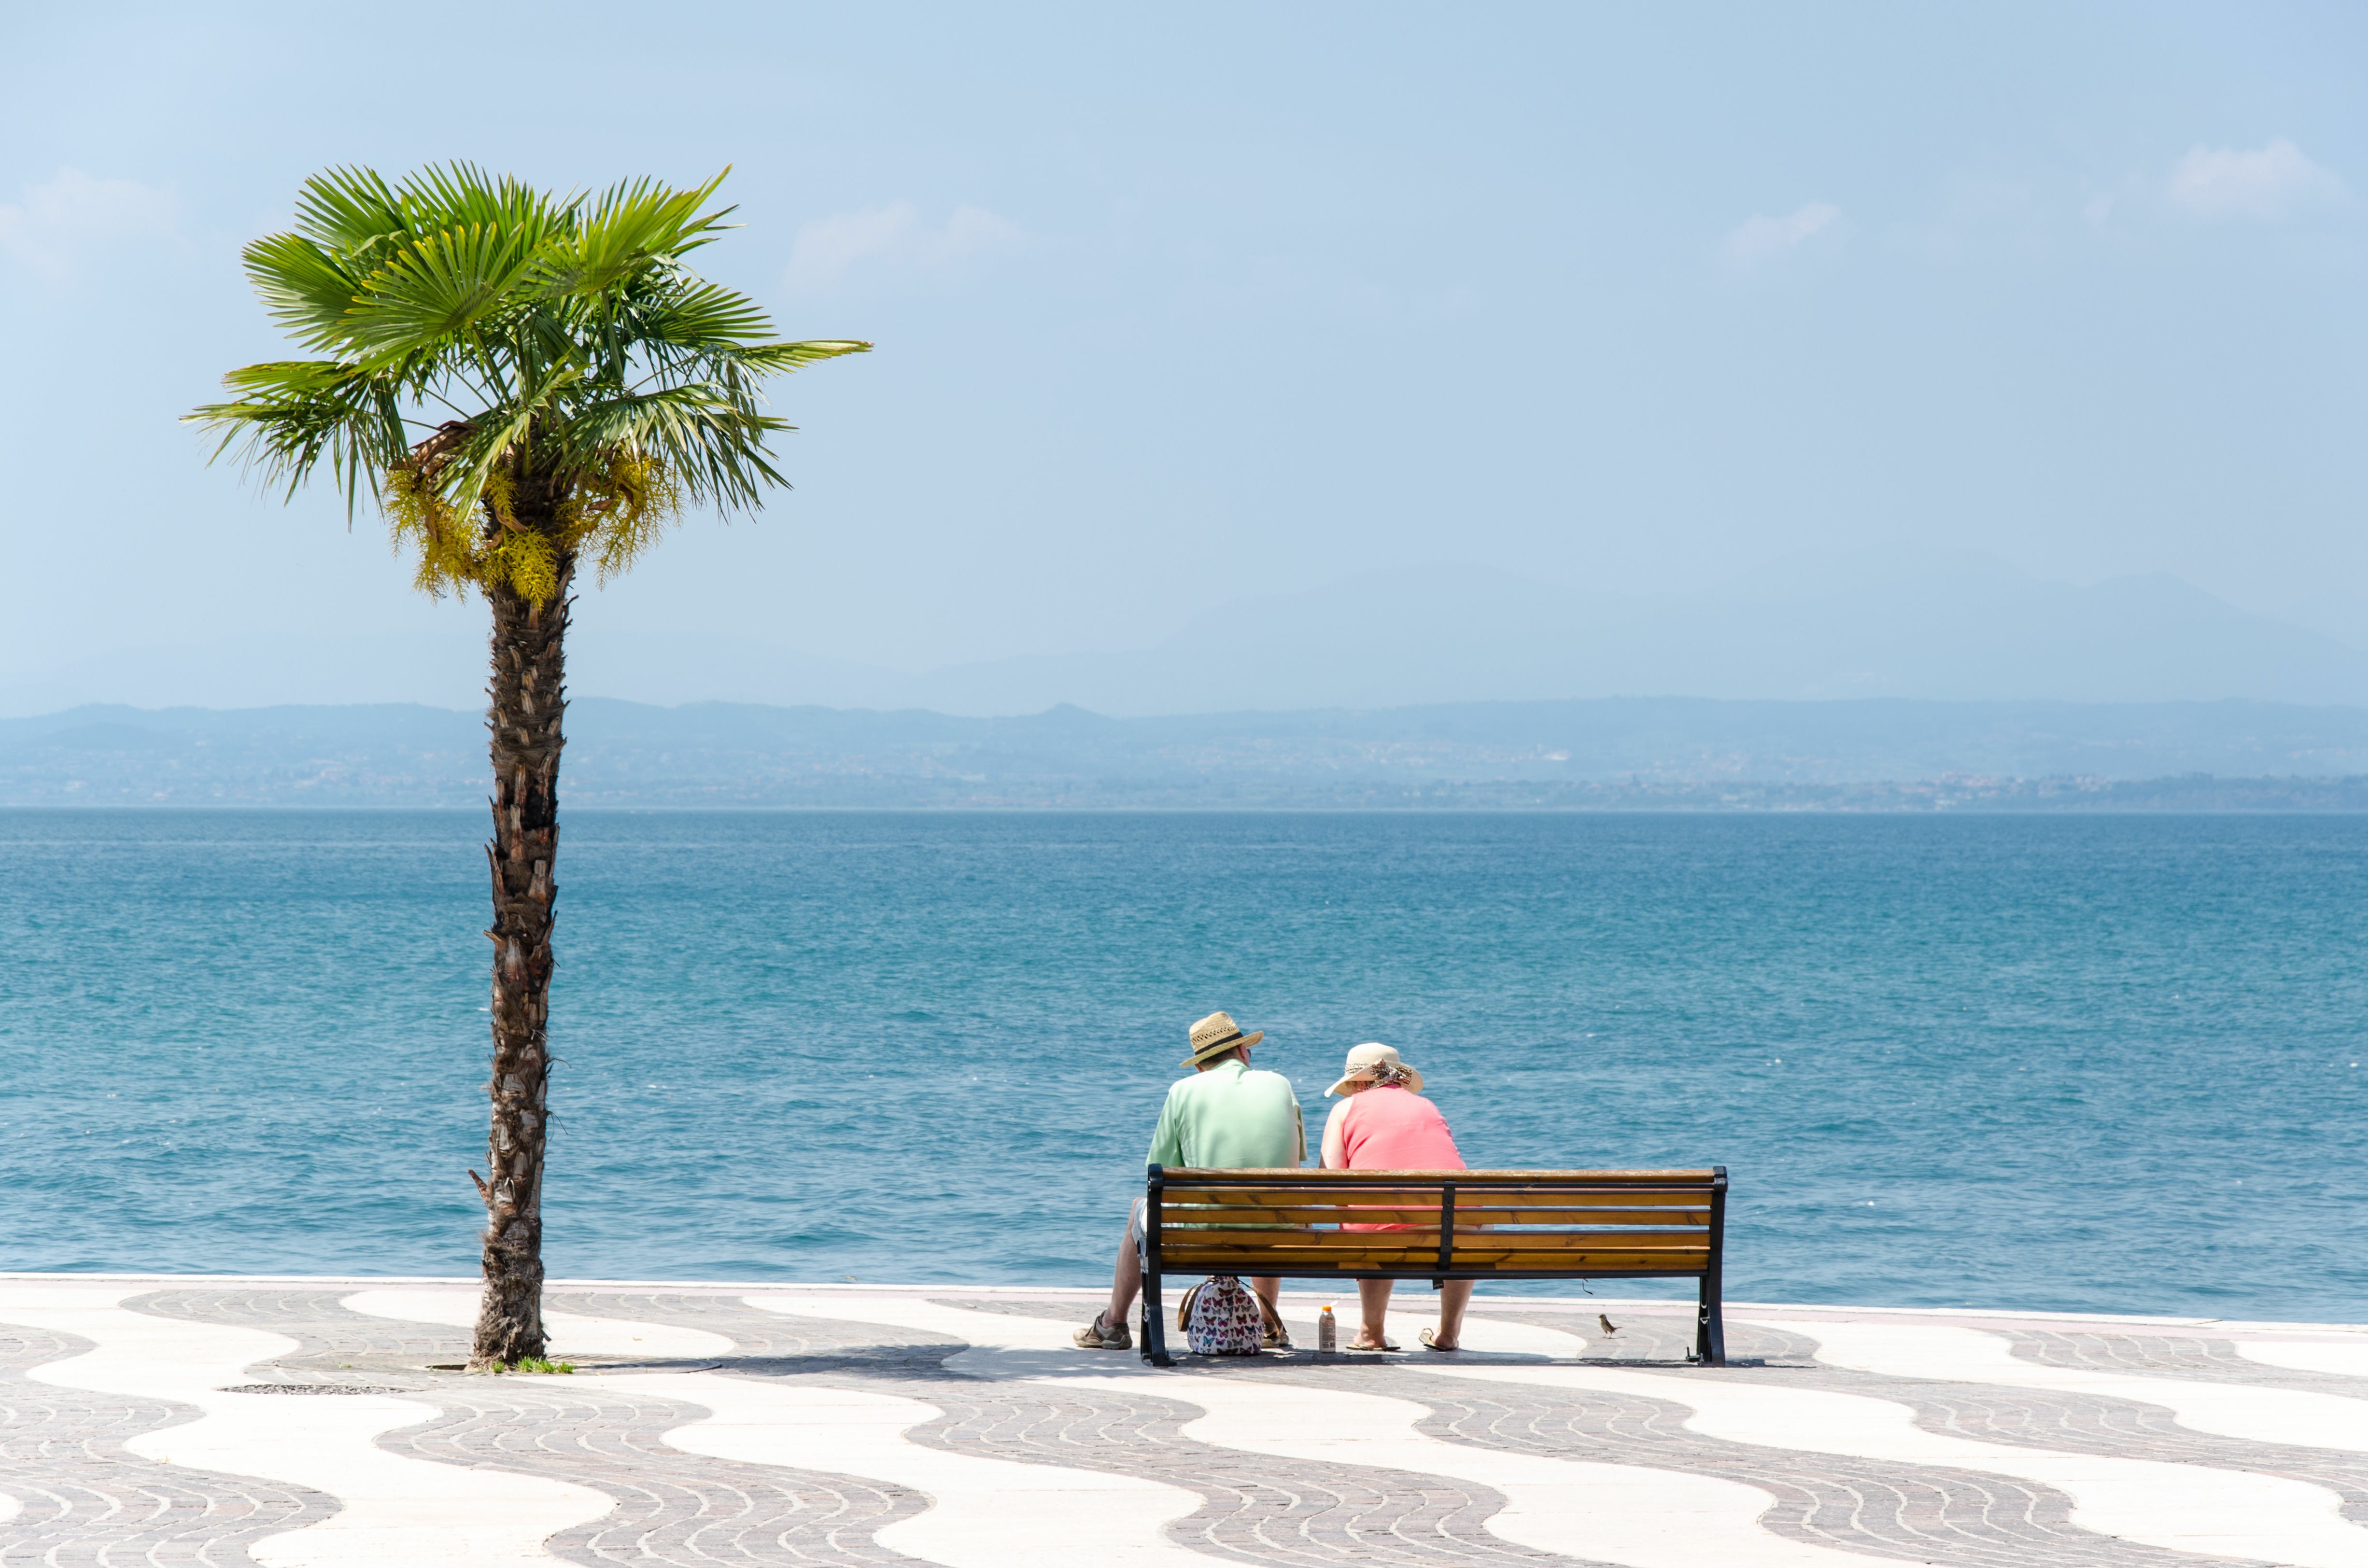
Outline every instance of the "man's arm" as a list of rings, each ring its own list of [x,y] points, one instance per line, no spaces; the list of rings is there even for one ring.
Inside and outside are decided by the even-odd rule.
[[[1172,1090],[1164,1103],[1152,1138],[1145,1163],[1180,1168],[1186,1165],[1181,1145],[1181,1132],[1178,1096]]]

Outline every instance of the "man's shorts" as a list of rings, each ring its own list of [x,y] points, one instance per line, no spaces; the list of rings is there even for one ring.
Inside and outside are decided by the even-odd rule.
[[[1144,1245],[1146,1224],[1147,1197],[1138,1197],[1133,1199],[1127,1234],[1140,1255]]]

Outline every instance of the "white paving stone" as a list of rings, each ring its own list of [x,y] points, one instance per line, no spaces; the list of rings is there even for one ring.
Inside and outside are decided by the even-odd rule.
[[[124,1447],[148,1460],[284,1482],[326,1493],[343,1505],[336,1516],[259,1541],[250,1551],[266,1568],[438,1568],[551,1562],[541,1543],[553,1532],[606,1515],[611,1500],[586,1488],[536,1477],[431,1463],[383,1451],[372,1440],[381,1433],[431,1418],[434,1407],[416,1401],[373,1395],[315,1397],[226,1393],[222,1387],[251,1381],[246,1367],[298,1348],[292,1339],[249,1328],[183,1321],[124,1310],[120,1302],[156,1286],[89,1288],[0,1284],[0,1320],[71,1335],[94,1342],[94,1351],[34,1369],[29,1377],[59,1386],[179,1402],[204,1413],[197,1422],[132,1437]]]
[[[2298,1390],[2055,1366],[2019,1358],[2000,1335],[1970,1328],[1892,1322],[1788,1320],[1780,1326],[1818,1341],[1818,1359],[1828,1364],[1891,1374],[2092,1395],[2149,1403],[2169,1408],[2181,1424],[2196,1431],[2247,1440],[2368,1452],[2368,1402]]]
[[[576,1373],[570,1385],[679,1400],[710,1410],[709,1417],[666,1433],[665,1442],[686,1452],[734,1460],[849,1475],[910,1488],[931,1499],[928,1511],[882,1528],[876,1538],[883,1546],[953,1568],[1208,1568],[1205,1557],[1167,1540],[1163,1527],[1201,1506],[1197,1492],[1097,1471],[951,1453],[915,1443],[904,1434],[942,1414],[924,1402],[866,1391],[712,1373]],[[705,1357],[730,1351],[731,1341],[703,1331],[631,1320],[545,1311],[554,1353]],[[419,1289],[362,1292],[345,1301],[348,1309],[381,1317],[466,1327],[473,1323],[474,1296]]]
[[[1200,1507],[1198,1492],[1099,1471],[953,1453],[911,1442],[906,1432],[940,1415],[939,1409],[918,1400],[808,1382],[734,1377],[713,1373],[614,1375],[592,1380],[621,1392],[659,1393],[708,1408],[711,1416],[666,1434],[666,1442],[689,1453],[857,1476],[921,1491],[931,1500],[928,1510],[878,1531],[881,1545],[953,1568],[1210,1568],[1206,1557],[1166,1540],[1164,1527]]]
[[[546,1307],[543,1314],[552,1359],[593,1356],[625,1358],[712,1358],[732,1353],[732,1342],[724,1336],[691,1328],[595,1316]],[[363,1315],[429,1324],[466,1330],[473,1328],[478,1304],[476,1291],[429,1288],[362,1290],[343,1299],[344,1307]]]
[[[2368,1566],[2368,1533],[2343,1521],[2336,1494],[2299,1481],[2192,1465],[2029,1449],[1932,1433],[1915,1426],[1910,1406],[1874,1397],[1679,1373],[1657,1373],[1601,1367],[1494,1367],[1427,1361],[1408,1364],[1409,1372],[1474,1381],[1664,1400],[1691,1408],[1688,1428],[1707,1437],[1783,1450],[1953,1468],[2012,1476],[2059,1490],[2072,1498],[2075,1523],[2086,1529],[2175,1550],[2334,1568]]]
[[[1429,1408],[1406,1400],[1224,1377],[1183,1379],[1149,1369],[1131,1356],[1080,1352],[1068,1343],[1069,1328],[1045,1320],[962,1310],[910,1299],[811,1301],[769,1295],[748,1297],[751,1304],[794,1315],[848,1318],[959,1336],[973,1346],[948,1359],[950,1370],[1162,1395],[1207,1412],[1181,1428],[1185,1437],[1229,1449],[1293,1460],[1413,1471],[1476,1483],[1503,1494],[1507,1506],[1487,1522],[1491,1533],[1532,1549],[1643,1568],[1698,1568],[1712,1562],[1740,1568],[1865,1568],[1865,1557],[1774,1536],[1755,1522],[1771,1503],[1769,1494],[1741,1483],[1667,1470],[1553,1459],[1448,1442],[1414,1430]]]
[[[2238,1339],[2232,1342],[2237,1354],[2248,1359],[2280,1369],[2317,1373],[2328,1373],[2368,1380],[2368,1338],[2357,1336],[2341,1340],[2309,1341]]]

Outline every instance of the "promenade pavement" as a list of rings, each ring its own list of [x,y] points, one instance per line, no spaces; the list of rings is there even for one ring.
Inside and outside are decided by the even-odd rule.
[[[1207,1568],[1208,1564],[1623,1565],[1627,1568],[1866,1568],[1872,1560],[1978,1568],[2231,1563],[2368,1568],[2368,1328],[2199,1321],[1746,1306],[1729,1309],[1729,1368],[1688,1366],[1691,1308],[1684,1302],[1479,1298],[1460,1355],[1314,1356],[1315,1295],[1286,1298],[1298,1351],[1150,1369],[1132,1353],[1077,1351],[1068,1337],[1098,1302],[1082,1291],[567,1282],[548,1292],[553,1354],[577,1364],[572,1376],[472,1376],[460,1371],[475,1297],[468,1282],[0,1275],[0,1565],[317,1568],[486,1568],[506,1564],[942,1564],[949,1568]],[[1402,1287],[1392,1334],[1413,1348],[1433,1297]]]

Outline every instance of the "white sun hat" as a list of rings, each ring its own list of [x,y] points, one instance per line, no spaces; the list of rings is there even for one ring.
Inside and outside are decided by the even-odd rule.
[[[1327,1097],[1341,1095],[1350,1085],[1370,1084],[1375,1076],[1375,1069],[1383,1066],[1397,1069],[1404,1074],[1407,1088],[1419,1093],[1423,1084],[1423,1076],[1418,1071],[1404,1063],[1395,1047],[1378,1042],[1367,1042],[1354,1047],[1348,1053],[1343,1076],[1325,1091]]]

